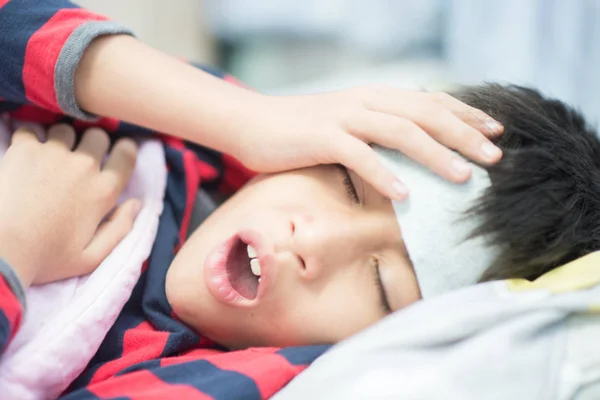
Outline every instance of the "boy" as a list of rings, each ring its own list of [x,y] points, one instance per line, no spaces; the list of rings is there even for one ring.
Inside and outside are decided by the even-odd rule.
[[[430,296],[482,280],[521,278],[532,280],[554,268],[600,248],[595,232],[600,216],[600,200],[597,193],[600,162],[600,141],[579,114],[556,100],[545,99],[532,90],[516,86],[489,85],[465,89],[456,95],[472,106],[480,108],[504,124],[506,133],[496,141],[506,154],[499,165],[477,170],[469,183],[462,186],[449,185],[425,172],[415,175],[405,166],[397,171],[409,185],[412,194],[408,205],[395,204],[400,230],[391,203],[353,173],[335,166],[322,166],[255,178],[209,217],[182,248],[166,275],[166,295],[176,314],[193,327],[230,348],[273,345],[282,346],[337,342],[425,295]],[[432,187],[440,187],[438,197],[428,200],[421,193],[433,194]],[[472,207],[463,218],[453,206]],[[465,281],[455,281],[458,275],[466,275]]]
[[[474,231],[456,228],[453,220],[431,219],[429,212],[420,214],[417,229],[401,209],[353,173],[337,166],[317,166],[283,173],[257,176],[215,211],[178,251],[191,210],[185,204],[196,188],[186,186],[186,180],[172,176],[167,187],[166,202],[153,253],[131,297],[88,367],[68,390],[66,398],[106,398],[110,395],[149,396],[175,384],[192,385],[200,392],[227,397],[236,394],[245,398],[269,396],[286,381],[280,374],[269,392],[261,388],[260,382],[225,373],[232,370],[251,375],[261,368],[274,372],[310,362],[328,347],[315,345],[336,343],[415,301],[484,279],[533,277],[598,248],[593,241],[592,223],[598,203],[594,195],[599,143],[580,115],[562,104],[524,88],[490,85],[463,90],[457,95],[471,105],[480,107],[505,124],[505,135],[497,140],[507,156],[497,167],[476,168],[471,185],[452,198],[455,206],[466,206],[470,200],[481,199],[464,218],[476,222]],[[458,254],[437,254],[441,244],[423,234],[441,229],[455,234],[452,240],[463,246]],[[425,253],[437,261],[454,257],[466,265],[446,264],[446,278],[461,277],[460,281],[449,282],[429,273]],[[268,349],[223,353],[224,348],[241,349],[258,346],[304,346],[275,351]],[[186,168],[185,162],[166,151],[171,168]],[[486,264],[483,258],[467,262],[463,261],[474,253],[490,259],[490,268],[481,276]],[[435,177],[425,187],[446,185]],[[411,186],[411,202],[422,190]],[[449,208],[451,218],[461,217],[457,209]],[[472,233],[484,241],[463,240]],[[228,356],[236,360],[232,365],[223,362]],[[206,166],[203,171],[208,176],[216,174]],[[434,175],[417,172],[416,178]],[[198,149],[206,158],[213,153]],[[412,174],[407,167],[401,173]],[[438,197],[434,204],[444,204]]]
[[[457,283],[430,281],[424,266],[411,259],[424,249],[433,257],[439,244],[432,241],[427,249],[417,242],[404,244],[402,218],[399,226],[391,202],[353,174],[335,166],[319,166],[284,173],[258,176],[220,207],[193,234],[167,267],[171,255],[157,250],[167,242],[177,244],[177,233],[159,230],[154,253],[129,302],[87,370],[72,386],[74,399],[82,386],[102,380],[124,381],[142,367],[167,376],[157,358],[185,353],[198,340],[195,331],[232,350],[256,346],[291,346],[335,343],[419,299],[424,292],[428,297],[480,280],[523,277],[532,279],[561,264],[598,249],[593,233],[598,197],[593,195],[600,143],[579,114],[559,102],[542,98],[536,92],[523,88],[492,85],[464,90],[458,96],[493,115],[505,125],[506,133],[498,142],[506,153],[506,160],[488,170],[490,185],[468,194],[474,199],[485,194],[465,219],[478,221],[474,234],[485,236],[485,240],[467,248],[467,256],[473,252],[490,259],[490,265],[477,265],[465,274],[464,265],[446,264],[448,278],[458,274],[465,279]],[[141,361],[138,354],[128,354],[125,348],[114,348],[128,335],[134,340],[165,343],[164,347],[149,346]],[[428,215],[419,219],[422,226],[453,231],[445,222],[431,221]],[[181,382],[201,378],[188,368],[189,375],[181,375]],[[135,325],[147,318],[152,325],[136,332]],[[457,240],[464,244],[462,235],[472,232],[460,231]],[[314,347],[313,357],[325,348]],[[170,318],[172,312],[186,324]],[[491,254],[487,247],[498,249]]]

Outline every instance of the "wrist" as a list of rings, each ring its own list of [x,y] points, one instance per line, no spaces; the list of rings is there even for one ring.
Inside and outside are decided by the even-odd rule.
[[[260,151],[256,146],[261,144],[259,136],[265,136],[266,131],[272,129],[270,119],[271,113],[275,112],[273,108],[273,97],[236,87],[235,90],[242,89],[237,93],[232,93],[229,100],[223,100],[222,123],[210,123],[214,132],[205,132],[219,140],[215,145],[216,150],[230,155],[244,162],[244,155],[250,151]]]
[[[20,240],[15,240],[8,235],[0,234],[0,258],[5,260],[6,263],[11,266],[12,269],[18,277],[24,288],[30,287],[36,276],[38,271],[38,262],[34,261],[32,249],[23,248],[26,246],[19,245]]]

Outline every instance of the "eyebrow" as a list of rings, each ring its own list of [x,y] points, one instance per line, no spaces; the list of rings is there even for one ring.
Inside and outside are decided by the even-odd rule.
[[[379,260],[375,259],[374,267],[375,275],[375,282],[377,286],[381,304],[382,309],[384,310],[386,314],[391,314],[392,311],[387,293],[381,277],[379,265]]]

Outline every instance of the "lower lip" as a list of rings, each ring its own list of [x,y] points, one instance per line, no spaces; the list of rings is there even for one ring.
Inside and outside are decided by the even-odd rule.
[[[254,299],[249,299],[241,295],[231,286],[227,272],[226,263],[233,246],[239,240],[245,243],[253,245],[239,236],[242,235],[234,235],[213,249],[206,258],[204,266],[204,274],[206,287],[211,295],[218,301],[228,305],[245,308],[249,308],[255,306],[259,301],[263,294],[265,286],[265,275],[261,273],[261,280],[259,284],[257,294]],[[261,267],[263,266],[261,259]]]

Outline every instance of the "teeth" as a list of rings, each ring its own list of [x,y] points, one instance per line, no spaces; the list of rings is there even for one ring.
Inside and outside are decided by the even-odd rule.
[[[252,260],[251,258],[250,264],[252,272],[255,276],[261,276],[261,267],[259,262],[258,259],[253,258]]]
[[[256,250],[251,246],[249,244],[247,247],[247,253],[250,259],[251,258],[256,258],[257,256]]]

